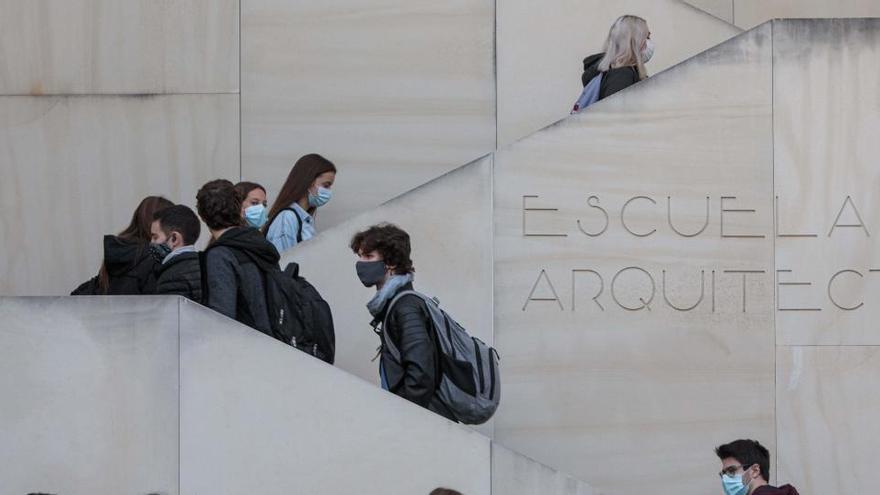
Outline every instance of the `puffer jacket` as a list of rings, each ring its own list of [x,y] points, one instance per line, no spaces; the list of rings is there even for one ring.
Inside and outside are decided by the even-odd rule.
[[[201,271],[199,255],[197,252],[185,252],[174,256],[161,265],[158,276],[156,293],[167,295],[180,295],[196,302],[202,302]]]
[[[409,295],[401,298],[393,307],[388,315],[387,306],[394,297],[390,297],[385,309],[377,316],[376,321],[384,321],[387,315],[387,326],[383,328],[384,338],[389,338],[400,351],[401,363],[396,363],[383,345],[381,365],[384,369],[390,391],[395,394],[456,422],[454,415],[437,397],[436,392],[442,373],[442,368],[435,335],[425,302],[418,297]],[[401,287],[397,293],[414,289],[411,283]]]
[[[104,264],[106,268],[109,280],[109,286],[106,293],[101,291],[97,276],[83,283],[74,290],[70,295],[97,295],[101,294],[116,295],[131,295],[154,294],[156,290],[157,274],[159,265],[151,256],[148,243],[127,240],[108,234],[104,239]]]

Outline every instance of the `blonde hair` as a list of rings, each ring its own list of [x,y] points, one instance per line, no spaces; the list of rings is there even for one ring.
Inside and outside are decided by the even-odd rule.
[[[642,18],[632,15],[625,15],[618,18],[611,27],[603,49],[605,53],[598,65],[598,71],[606,72],[614,68],[633,66],[637,68],[640,80],[648,77],[642,58],[641,48],[649,34],[647,22]]]

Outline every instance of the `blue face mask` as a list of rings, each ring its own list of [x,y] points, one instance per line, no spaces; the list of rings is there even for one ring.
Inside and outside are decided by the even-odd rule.
[[[722,485],[725,495],[745,495],[749,488],[742,482],[742,475],[736,475],[730,476],[726,474],[722,476]]]
[[[309,193],[308,198],[309,205],[312,207],[320,207],[325,205],[331,200],[332,196],[332,190],[322,187],[318,187],[316,194]]]
[[[268,212],[266,207],[260,203],[256,205],[253,205],[245,209],[245,218],[249,226],[256,228],[260,228],[268,221]]]

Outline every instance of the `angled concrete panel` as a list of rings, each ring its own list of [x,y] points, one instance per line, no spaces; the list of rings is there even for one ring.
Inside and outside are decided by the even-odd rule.
[[[256,491],[263,493],[304,493],[425,494],[438,486],[447,486],[471,495],[490,495],[490,439],[454,424],[351,375],[345,374],[288,346],[197,305],[183,302],[181,317],[181,493],[241,494]]]
[[[259,181],[268,188],[270,201],[275,198],[296,159],[308,153],[321,153],[340,167],[333,201],[322,209],[317,219],[318,230],[325,230],[495,149],[494,0],[458,0],[439,2],[427,0],[348,0],[329,3],[315,0],[249,0],[242,3],[242,121],[243,179]]]
[[[493,495],[594,495],[595,493],[587,483],[573,478],[552,468],[540,464],[524,456],[497,444],[492,444],[492,489]]]
[[[498,0],[497,8],[498,145],[508,144],[568,115],[581,90],[582,59],[600,51],[614,19],[624,14],[638,15],[646,19],[658,48],[647,68],[650,74],[655,74],[739,33],[739,29],[677,0],[629,0],[610,2],[602,0]]]
[[[880,317],[880,252],[877,239],[880,234],[880,140],[876,139],[880,123],[880,25],[880,19],[853,19],[845,20],[791,20],[774,22],[775,186],[778,203],[778,229],[776,267],[779,271],[778,342],[785,345],[880,345],[877,322]]]
[[[749,29],[766,21],[777,18],[849,18],[880,17],[880,3],[875,0],[732,0],[734,4],[734,23],[744,29]]]
[[[19,95],[183,93],[237,93],[239,77],[239,0],[125,0],[57,0],[35,1],[1,0],[0,8],[0,95]]]
[[[596,106],[496,152],[495,166],[495,341],[504,359],[504,404],[496,418],[495,437],[502,444],[587,481],[602,494],[639,494],[659,485],[673,493],[700,494],[718,490],[717,463],[710,450],[729,438],[754,437],[773,448],[774,428],[771,53],[771,28],[767,25],[733,39]],[[731,80],[749,81],[731,92]],[[747,341],[754,352],[742,352]]]
[[[0,477],[3,493],[20,494],[36,492],[80,495],[121,493],[142,494],[149,493],[178,494],[178,467],[178,300],[174,298],[140,297],[80,298],[0,298],[0,425]]]
[[[194,206],[197,188],[206,181],[220,177],[236,180],[239,173],[238,124],[238,95],[175,95],[163,96],[0,97],[0,208],[4,212],[0,224],[0,295],[66,295],[80,283],[96,274],[103,255],[102,235],[122,231],[142,197],[161,194],[171,200]]]

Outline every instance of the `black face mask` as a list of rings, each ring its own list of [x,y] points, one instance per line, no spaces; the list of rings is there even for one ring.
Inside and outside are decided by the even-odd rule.
[[[369,287],[377,285],[385,279],[386,271],[386,267],[384,261],[372,261],[368,262],[364,261],[358,261],[356,264],[356,271],[359,278],[365,287]]]
[[[172,252],[172,250],[167,244],[163,243],[150,243],[150,253],[153,258],[157,263],[162,264],[166,256]]]

